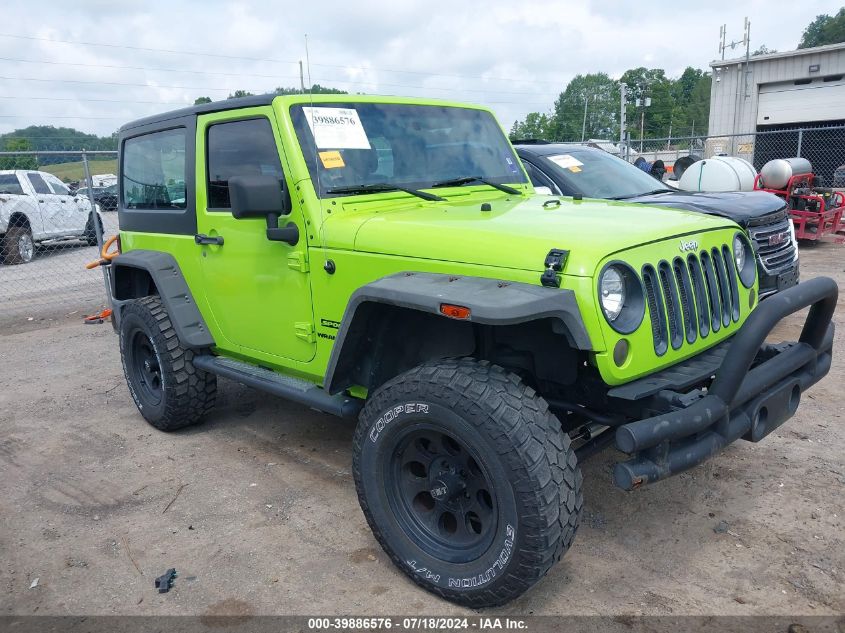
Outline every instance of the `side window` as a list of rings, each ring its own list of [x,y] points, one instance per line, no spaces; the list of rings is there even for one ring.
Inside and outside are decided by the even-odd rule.
[[[27,176],[36,193],[41,194],[51,194],[52,192],[40,174],[36,173],[28,173]]]
[[[230,203],[228,182],[231,177],[245,175],[272,175],[282,180],[283,174],[277,147],[270,122],[266,117],[215,124],[209,127],[207,134],[207,196],[209,209],[230,209]]]
[[[523,160],[523,164],[531,182],[534,187],[546,187],[550,189],[552,193],[558,195],[560,191],[553,181],[544,174],[530,162]]]
[[[70,195],[69,189],[60,181],[54,177],[48,180],[48,183],[53,192],[57,195]]]
[[[22,195],[25,194],[16,174],[0,174],[0,194],[15,195]]]
[[[186,208],[186,189],[185,185],[186,171],[185,161],[187,136],[184,127],[131,138],[125,141],[123,149],[123,202],[125,207],[130,209],[167,210]]]

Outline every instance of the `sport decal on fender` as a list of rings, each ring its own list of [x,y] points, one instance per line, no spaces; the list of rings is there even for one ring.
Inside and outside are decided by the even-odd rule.
[[[370,431],[369,436],[372,442],[376,442],[379,435],[384,428],[401,414],[420,413],[428,414],[429,408],[428,404],[418,403],[407,403],[402,405],[398,405],[386,411],[373,425]]]

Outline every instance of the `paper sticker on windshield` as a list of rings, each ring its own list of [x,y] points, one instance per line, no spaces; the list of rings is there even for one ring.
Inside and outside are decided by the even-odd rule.
[[[323,151],[318,153],[324,168],[329,169],[345,167],[345,164],[339,151],[333,150],[335,151]]]
[[[507,165],[510,172],[514,174],[519,174],[519,169],[515,161],[511,155],[507,153],[504,153],[504,159]]]
[[[567,169],[574,172],[581,171],[580,169],[583,165],[583,163],[570,155],[553,155],[546,157],[550,160],[562,168]]]
[[[303,107],[302,109],[314,137],[317,148],[358,149],[372,149],[356,109],[325,107]]]

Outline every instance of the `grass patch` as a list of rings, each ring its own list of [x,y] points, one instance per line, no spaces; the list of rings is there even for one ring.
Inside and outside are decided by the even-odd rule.
[[[65,163],[38,166],[40,170],[53,174],[65,182],[75,181],[84,179],[84,169],[82,161]],[[117,159],[111,159],[109,160],[89,160],[89,167],[91,175],[100,174],[117,174]]]

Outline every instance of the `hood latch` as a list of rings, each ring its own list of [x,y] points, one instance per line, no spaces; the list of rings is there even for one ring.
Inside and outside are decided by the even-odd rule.
[[[551,249],[546,257],[544,263],[545,269],[540,279],[542,286],[549,287],[559,288],[561,284],[559,276],[565,265],[569,252],[569,250]]]

